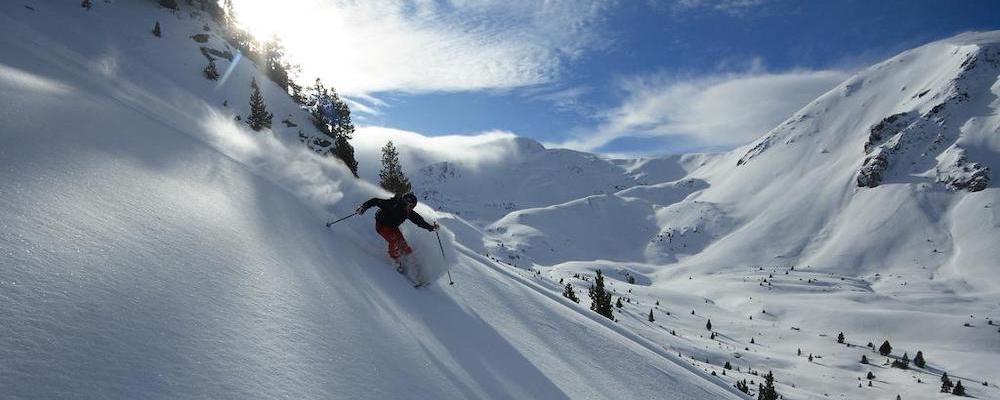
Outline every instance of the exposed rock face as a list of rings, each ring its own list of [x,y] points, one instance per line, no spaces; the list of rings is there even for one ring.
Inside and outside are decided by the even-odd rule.
[[[906,112],[894,114],[885,118],[870,129],[870,133],[868,141],[864,144],[864,150],[866,154],[870,154],[875,146],[883,142],[885,138],[892,136],[898,133],[914,120],[910,112]]]
[[[910,182],[921,177],[931,178],[953,190],[980,191],[990,186],[989,167],[969,159],[959,140],[964,135],[961,128],[969,119],[972,100],[988,95],[989,85],[982,85],[983,81],[991,82],[1000,70],[1000,46],[988,45],[968,51],[957,73],[944,90],[931,94],[931,98],[944,98],[919,115],[916,109],[893,114],[870,127],[868,138],[864,145],[865,157],[858,171],[857,187],[873,188],[887,181]],[[914,98],[922,98],[929,94],[925,89]]]
[[[208,47],[202,46],[200,49],[201,53],[210,61],[214,60],[212,56],[222,58],[232,62],[234,56],[229,50],[223,51]]]
[[[859,171],[856,184],[860,187],[867,187],[871,188],[876,187],[881,184],[884,177],[889,166],[887,151],[880,149],[867,157],[864,161]]]
[[[950,150],[945,156],[943,161],[937,170],[938,182],[943,183],[952,190],[966,190],[972,192],[976,192],[986,189],[990,183],[989,168],[976,162],[969,161],[964,150],[960,148],[956,148]]]

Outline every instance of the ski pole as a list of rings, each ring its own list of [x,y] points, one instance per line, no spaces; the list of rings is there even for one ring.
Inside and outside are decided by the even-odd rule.
[[[356,212],[354,213],[352,213],[352,214],[342,218],[335,221],[326,223],[326,227],[328,228],[332,225],[352,217],[359,214]]]
[[[439,243],[439,247],[441,251],[443,259],[447,260],[446,259],[439,233],[436,229],[435,232]],[[446,272],[449,279],[449,285],[453,285],[454,283],[451,277],[450,273],[450,269],[449,268]]]

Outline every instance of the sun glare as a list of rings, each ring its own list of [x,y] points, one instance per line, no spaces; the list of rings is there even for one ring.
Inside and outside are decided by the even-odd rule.
[[[273,36],[281,38],[292,28],[296,21],[292,16],[297,8],[297,1],[281,3],[259,0],[234,0],[233,4],[237,18],[242,26],[258,39],[265,40]]]

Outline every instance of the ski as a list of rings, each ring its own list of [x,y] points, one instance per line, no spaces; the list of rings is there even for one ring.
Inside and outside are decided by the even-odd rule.
[[[409,270],[412,267],[404,263],[398,263],[394,262],[393,264],[397,272],[402,275],[411,283],[413,287],[418,289],[429,286],[431,282],[426,282],[418,280],[410,276]],[[416,267],[419,272],[420,268],[418,264]]]

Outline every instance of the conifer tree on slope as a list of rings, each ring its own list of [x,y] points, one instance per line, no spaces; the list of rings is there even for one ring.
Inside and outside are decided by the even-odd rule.
[[[568,283],[567,283],[564,288],[563,296],[568,299],[575,302],[575,303],[579,303],[579,299],[576,295],[574,290],[573,289],[572,284]]]
[[[884,356],[890,355],[892,351],[892,347],[890,344],[888,340],[886,340],[879,348],[879,353]]]
[[[599,314],[604,316],[609,319],[614,320],[612,303],[611,302],[612,294],[605,289],[603,275],[601,270],[597,270],[594,284],[590,288],[588,294],[592,301],[591,309]]]
[[[263,97],[254,77],[251,83],[250,108],[250,114],[247,118],[247,122],[254,131],[259,131],[264,128],[269,128],[271,127],[273,115],[267,111]]]
[[[334,90],[332,97],[333,114],[332,127],[332,131],[336,138],[334,152],[334,156],[343,161],[348,167],[356,178],[358,177],[358,162],[355,157],[354,148],[349,142],[355,130],[351,117],[350,109],[346,102],[341,99]]]
[[[348,137],[342,135],[338,135],[335,142],[335,146],[333,150],[333,155],[345,163],[352,173],[355,178],[359,178],[358,171],[358,162],[356,159],[353,146],[348,141]]]
[[[316,128],[321,132],[332,138],[333,136],[330,126],[330,122],[326,115],[326,111],[330,105],[329,96],[329,92],[322,83],[318,77],[312,90],[313,92],[308,106],[311,117],[311,121]]]
[[[407,193],[411,191],[411,185],[408,179],[405,175],[399,162],[398,153],[392,141],[388,141],[382,150],[382,168],[379,174],[381,187],[395,194],[400,195]]]
[[[317,78],[308,107],[313,125],[321,132],[333,139],[334,145],[328,154],[335,156],[346,164],[354,176],[358,178],[358,164],[353,146],[349,142],[355,130],[350,114],[350,108],[337,94],[335,90],[326,89],[321,81]]]
[[[765,382],[759,386],[758,396],[758,400],[778,400],[778,394],[774,386],[774,381],[773,374],[770,370],[766,376],[765,374]]]
[[[960,380],[958,381],[957,381],[952,391],[952,395],[965,396],[966,394],[965,389]]]

